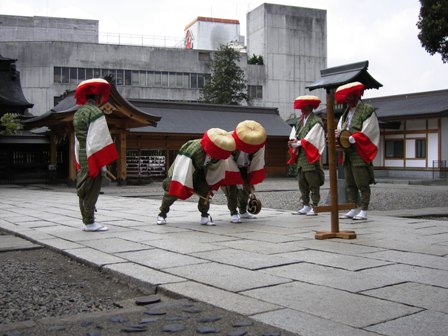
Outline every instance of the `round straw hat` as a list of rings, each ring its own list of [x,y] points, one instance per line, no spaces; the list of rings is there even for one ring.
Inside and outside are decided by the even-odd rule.
[[[99,78],[96,78],[83,81],[79,84],[75,92],[74,96],[78,105],[84,105],[87,101],[87,95],[96,95],[102,97],[102,102],[106,102],[108,99],[111,85],[106,80]]]
[[[341,104],[346,102],[347,97],[351,96],[352,95],[356,95],[360,98],[363,94],[365,86],[360,82],[352,82],[341,86],[336,89],[335,94],[335,99],[338,104]]]
[[[201,140],[201,144],[203,147],[205,152],[213,158],[223,160],[227,159],[236,148],[235,140],[233,138],[228,132],[222,129],[218,128],[212,128],[205,132]]]
[[[262,125],[257,122],[253,120],[245,120],[237,125],[232,135],[235,140],[237,149],[247,153],[253,153],[264,146],[266,142],[267,136],[266,131]]]
[[[304,95],[306,96],[301,96],[297,97],[294,101],[294,109],[301,109],[306,107],[310,105],[313,109],[315,109],[319,106],[321,101],[319,97],[311,95]]]

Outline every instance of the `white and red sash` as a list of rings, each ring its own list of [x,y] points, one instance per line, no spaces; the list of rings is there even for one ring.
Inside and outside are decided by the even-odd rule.
[[[304,150],[308,160],[310,163],[314,163],[318,161],[325,148],[325,133],[323,128],[320,123],[316,123],[307,134],[305,137],[301,139],[301,145]]]
[[[105,117],[101,116],[89,124],[86,141],[86,151],[89,175],[91,177],[96,177],[103,166],[105,166],[118,159],[118,153],[109,131]],[[80,169],[79,160],[79,145],[75,136],[75,164],[77,169]]]
[[[183,200],[187,199],[192,196],[194,191],[193,186],[193,174],[195,170],[193,163],[190,157],[180,154],[178,154],[173,164],[173,173],[170,184],[168,192],[171,195]]]
[[[370,117],[366,119],[363,123],[361,131],[353,134],[352,135],[355,140],[355,147],[358,153],[361,157],[366,163],[371,163],[375,158],[377,154],[380,138],[380,134],[379,130],[377,117],[375,113],[372,113]]]
[[[189,156],[178,154],[173,164],[173,172],[168,192],[171,195],[183,200],[187,199],[192,196],[194,192],[193,179],[193,175],[195,171],[192,160]],[[221,160],[216,163],[212,164],[207,168],[206,181],[211,190],[218,190],[220,186],[230,184],[241,184],[242,180],[237,166],[229,163],[228,160]]]
[[[250,185],[255,185],[260,183],[264,181],[266,175],[265,164],[265,146],[263,146],[263,147],[256,151],[253,155],[251,163],[248,170],[248,181]]]

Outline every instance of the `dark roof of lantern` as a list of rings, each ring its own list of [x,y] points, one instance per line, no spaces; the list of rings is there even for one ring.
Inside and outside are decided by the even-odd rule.
[[[131,102],[147,113],[160,116],[161,118],[157,128],[143,127],[131,130],[132,132],[139,133],[168,134],[170,133],[194,135],[202,134],[207,130],[211,128],[220,128],[231,132],[239,122],[246,120],[254,120],[262,124],[269,136],[289,136],[290,130],[289,125],[280,117],[277,108],[270,108],[249,106],[188,103],[167,102],[130,99]]]
[[[383,85],[372,77],[367,71],[369,62],[367,61],[360,62],[344,65],[321,70],[321,78],[316,81],[312,84],[306,87],[311,91],[315,89],[323,88],[326,89],[332,89],[351,82],[358,81],[364,84],[366,89],[370,89],[374,88],[377,89]]]
[[[15,59],[5,58],[0,55],[0,108],[9,107],[20,108],[24,109],[31,108],[35,105],[27,101],[23,93],[20,80],[20,73],[16,70],[15,65]]]
[[[376,112],[379,119],[399,119],[405,117],[420,117],[427,118],[433,116],[443,116],[448,115],[448,90],[439,90],[437,91],[423,92],[417,93],[405,94],[375,98],[363,99],[363,101],[372,105],[376,108]]]

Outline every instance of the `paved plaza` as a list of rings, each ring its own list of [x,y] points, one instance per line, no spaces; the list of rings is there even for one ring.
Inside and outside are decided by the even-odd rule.
[[[230,224],[227,206],[212,204],[211,211],[216,226],[200,226],[196,203],[179,201],[174,204],[166,225],[155,225],[155,219],[161,199],[136,198],[102,194],[97,204],[97,222],[110,227],[108,232],[90,233],[82,232],[77,198],[74,190],[44,190],[40,188],[12,186],[0,186],[0,228],[36,243],[52,248],[80,261],[134,282],[156,287],[159,292],[198,300],[304,336],[329,335],[335,336],[400,335],[413,336],[446,335],[448,328],[448,221],[395,217],[398,213],[370,212],[368,221],[340,220],[340,230],[354,230],[358,238],[350,240],[339,239],[315,240],[314,232],[330,230],[330,213],[322,213],[315,217],[293,216],[290,211],[264,208],[256,220],[247,220],[239,224]],[[448,207],[426,210],[433,213],[448,214]],[[417,209],[414,216],[425,214],[426,209]],[[401,214],[409,216],[413,214],[411,210],[403,210]]]

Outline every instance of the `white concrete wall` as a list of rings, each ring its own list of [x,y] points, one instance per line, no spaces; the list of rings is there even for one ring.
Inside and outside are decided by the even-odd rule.
[[[286,119],[296,112],[293,108],[293,101],[298,96],[310,93],[305,87],[320,78],[320,70],[326,68],[327,60],[327,36],[326,11],[314,9],[268,4],[263,4],[247,14],[247,53],[250,58],[253,54],[263,56],[265,65],[266,81],[264,89],[263,106],[278,107],[282,118]],[[312,92],[320,97],[325,102],[325,92]]]
[[[54,106],[53,102],[55,97],[59,96],[67,90],[74,90],[77,84],[53,84],[53,73],[54,67],[80,67],[114,69],[201,73],[210,73],[209,61],[199,61],[199,52],[205,51],[179,49],[175,48],[159,48],[88,43],[56,42],[0,42],[0,54],[5,57],[17,59],[16,65],[21,74],[21,80],[24,96],[35,106],[29,111],[37,116],[46,112]],[[188,101],[195,101],[199,99],[201,92],[197,89],[190,89],[155,87],[117,86],[118,89],[123,96],[130,98],[153,99]],[[241,67],[245,70],[247,66],[246,54],[242,54]]]
[[[107,44],[98,44],[98,21],[57,18],[33,17],[8,17],[8,27],[17,27],[23,37],[7,36],[4,29],[0,30],[0,53],[5,57],[18,59],[17,68],[21,73],[23,91],[28,100],[35,105],[31,112],[36,115],[44,113],[53,107],[53,98],[62,94],[66,90],[75,89],[74,85],[53,84],[53,67],[76,67],[157,71],[165,71],[199,73],[210,73],[209,62],[199,60],[199,53],[209,51],[197,49],[193,50]],[[320,77],[320,70],[326,68],[327,52],[326,11],[321,10],[268,4],[264,4],[247,14],[247,36],[248,52],[241,54],[240,66],[245,72],[248,85],[261,85],[263,89],[263,99],[253,99],[252,104],[256,106],[277,107],[283,119],[287,119],[293,112],[293,101],[298,95],[310,94],[305,87]],[[200,90],[119,86],[119,90],[125,97],[172,100],[199,100]],[[247,58],[254,54],[263,56],[264,64],[251,67],[247,66]],[[239,35],[239,26],[235,25],[229,32]],[[325,91],[312,93],[321,96],[321,100],[325,102]],[[88,36],[95,36],[91,40]]]
[[[0,31],[0,41],[60,41],[87,42],[98,43],[99,20],[94,20],[61,18],[36,16],[32,17],[18,16],[0,15],[1,28]]]

